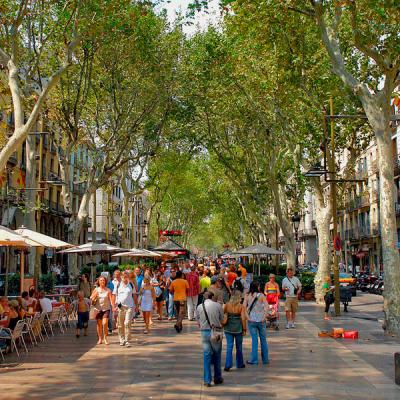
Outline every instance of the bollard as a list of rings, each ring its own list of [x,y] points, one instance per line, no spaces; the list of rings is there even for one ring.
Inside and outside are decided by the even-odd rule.
[[[398,352],[394,354],[395,368],[395,383],[398,385],[400,385],[400,353]]]

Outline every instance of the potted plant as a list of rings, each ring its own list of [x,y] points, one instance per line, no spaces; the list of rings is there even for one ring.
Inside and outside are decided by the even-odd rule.
[[[300,280],[302,285],[302,289],[304,300],[312,300],[314,297],[314,288],[315,290],[314,278],[315,274],[309,273],[304,273],[300,276]]]

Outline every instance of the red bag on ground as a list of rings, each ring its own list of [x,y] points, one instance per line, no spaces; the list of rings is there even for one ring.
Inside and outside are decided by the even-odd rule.
[[[343,338],[350,339],[358,339],[359,336],[358,331],[345,331],[343,335]]]

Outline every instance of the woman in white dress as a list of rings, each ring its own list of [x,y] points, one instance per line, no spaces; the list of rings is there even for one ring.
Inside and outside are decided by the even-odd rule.
[[[140,290],[141,300],[140,304],[145,324],[145,334],[149,333],[150,320],[153,309],[154,303],[156,299],[156,295],[154,287],[150,283],[150,278],[146,275]]]

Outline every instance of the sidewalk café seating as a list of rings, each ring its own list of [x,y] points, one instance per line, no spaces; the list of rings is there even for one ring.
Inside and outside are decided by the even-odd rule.
[[[45,319],[46,323],[49,328],[52,335],[53,337],[54,335],[53,326],[58,325],[59,328],[61,333],[64,333],[64,328],[62,320],[62,314],[63,310],[62,307],[55,307],[57,308],[53,308],[52,312],[48,314],[47,313],[47,318]]]
[[[46,320],[48,317],[46,313],[44,312],[43,311],[40,315],[39,319],[40,329],[41,327],[40,332],[41,340],[44,341],[43,331],[46,336],[48,340],[49,338],[49,336],[46,327]]]
[[[43,337],[41,331],[41,326],[40,319],[41,315],[40,312],[35,312],[34,315],[29,318],[26,319],[26,324],[27,330],[23,332],[28,334],[30,334],[29,335],[32,345],[36,344],[37,345],[38,344],[37,337],[38,337],[40,341],[43,341]]]
[[[3,361],[4,361],[4,357],[3,352],[5,352],[7,348],[7,343],[5,339],[1,337],[0,338],[0,354]]]
[[[21,344],[21,341],[23,345],[26,352],[27,353],[29,352],[28,351],[23,335],[24,330],[26,323],[24,320],[19,320],[16,325],[13,331],[12,331],[8,328],[0,328],[0,336],[11,341],[11,352],[14,348],[19,358],[19,353],[17,343],[17,339]]]

